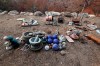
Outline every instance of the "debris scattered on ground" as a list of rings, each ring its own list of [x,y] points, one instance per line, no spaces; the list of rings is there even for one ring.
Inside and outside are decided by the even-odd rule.
[[[71,13],[69,12],[65,12],[62,14],[59,12],[49,11],[51,12],[46,11],[46,13],[45,11],[46,17],[42,17],[45,18],[45,21],[47,25],[50,25],[57,26],[56,30],[57,29],[55,33],[52,33],[52,31],[48,29],[46,30],[49,30],[45,33],[44,31],[40,31],[38,30],[33,32],[29,32],[27,31],[21,34],[23,35],[19,38],[19,37],[15,39],[16,38],[11,38],[13,39],[9,42],[7,41],[3,44],[5,45],[7,50],[9,50],[13,48],[12,43],[11,41],[13,40],[17,40],[15,41],[23,45],[24,46],[20,49],[23,51],[27,51],[31,50],[34,51],[38,51],[43,49],[47,51],[51,50],[54,51],[60,51],[60,54],[63,56],[67,53],[63,50],[66,50],[67,44],[68,43],[75,43],[75,41],[79,41],[82,44],[87,44],[87,42],[83,35],[81,33],[85,31],[86,32],[88,32],[89,28],[88,30],[88,26],[91,30],[96,30],[97,33],[100,34],[100,29],[97,29],[97,25],[94,23],[89,22],[88,20],[82,21],[83,20],[80,20],[84,18],[82,17],[87,18],[89,17],[89,14],[87,13],[79,13],[79,14],[75,12]],[[34,26],[39,25],[39,22],[38,21],[33,19],[34,18],[23,18],[19,17],[17,20],[17,21],[21,21],[21,26],[23,27],[30,26]],[[72,20],[68,20],[67,26],[69,26],[66,32],[67,35],[59,34],[58,24],[59,26],[65,24],[66,26],[65,21],[65,17],[70,17],[71,19]],[[99,38],[96,38],[98,37],[91,35],[86,36],[90,38],[94,41],[98,43],[100,43]],[[20,12],[20,14],[21,15],[25,15],[32,16],[33,14],[32,12]],[[40,11],[37,11],[34,13],[34,16],[41,16],[44,14]],[[11,11],[7,14],[14,15],[18,15],[19,13],[19,12],[18,12],[14,10],[12,11]],[[64,27],[66,28],[65,25]]]

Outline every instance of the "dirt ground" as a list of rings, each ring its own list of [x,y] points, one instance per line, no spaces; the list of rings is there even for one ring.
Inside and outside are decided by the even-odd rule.
[[[77,41],[74,43],[68,43],[67,41],[66,51],[65,49],[66,54],[65,56],[61,56],[59,51],[54,51],[50,50],[50,51],[41,50],[40,52],[36,52],[28,51],[25,52],[21,50],[20,51],[21,47],[17,48],[19,49],[9,51],[5,50],[5,47],[3,45],[4,42],[2,38],[4,37],[2,36],[9,35],[13,35],[14,37],[18,37],[22,35],[22,32],[28,31],[32,31],[36,29],[37,30],[44,30],[42,31],[52,30],[54,34],[55,30],[56,32],[56,27],[54,26],[48,26],[43,24],[45,24],[44,17],[27,16],[15,15],[17,16],[3,15],[4,16],[0,16],[0,66],[100,66],[100,46],[93,42],[94,41],[86,40],[88,41],[87,44],[83,44],[78,41]],[[22,17],[20,18],[24,17],[25,18],[33,18],[37,20],[40,24],[39,26],[25,27],[21,27],[20,24],[22,22],[15,20],[18,18]],[[61,24],[59,27],[59,30],[61,34],[65,34],[65,31],[68,29],[67,22],[70,21],[70,18],[65,18],[65,24]],[[94,18],[83,19],[85,20],[89,20],[89,21],[97,23],[97,24],[100,29],[100,17],[96,17]]]

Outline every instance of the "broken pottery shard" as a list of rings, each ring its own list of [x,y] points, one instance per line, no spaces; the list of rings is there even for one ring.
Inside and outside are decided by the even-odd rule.
[[[74,42],[74,40],[68,36],[66,36],[66,39],[70,42]]]

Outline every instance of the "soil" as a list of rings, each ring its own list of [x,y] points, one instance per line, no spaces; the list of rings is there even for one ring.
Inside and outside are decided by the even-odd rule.
[[[100,46],[92,41],[90,40],[85,40],[88,42],[85,44],[80,43],[82,42],[77,41],[74,43],[69,43],[67,42],[66,50],[64,50],[66,53],[66,55],[62,56],[59,51],[55,51],[49,50],[51,51],[45,51],[44,49],[39,52],[28,51],[24,51],[20,50],[22,47],[17,48],[19,49],[7,51],[3,45],[4,42],[2,38],[4,37],[2,36],[9,35],[13,35],[15,37],[19,37],[21,36],[23,32],[28,31],[41,30],[46,31],[51,30],[53,34],[55,32],[56,32],[57,27],[55,26],[49,26],[45,25],[45,22],[44,17],[27,16],[15,15],[17,16],[3,15],[1,16],[0,17],[0,66],[100,66]],[[16,20],[18,18],[22,17],[20,18],[24,17],[25,18],[32,18],[37,20],[40,24],[39,26],[23,27],[19,26],[21,25],[21,22]],[[65,35],[65,31],[69,29],[67,28],[71,28],[67,26],[67,22],[71,20],[70,18],[65,18],[65,24],[60,24],[59,29],[60,33]],[[88,20],[97,24],[100,29],[100,17],[96,17],[94,18],[87,18],[83,20]]]

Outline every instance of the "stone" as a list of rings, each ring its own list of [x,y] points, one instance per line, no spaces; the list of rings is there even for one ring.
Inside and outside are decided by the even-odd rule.
[[[80,17],[89,18],[89,14],[87,13],[79,13],[78,16]]]
[[[29,14],[29,16],[33,16],[34,15],[31,11]]]
[[[51,14],[52,12],[52,16],[60,16],[62,14],[59,12],[53,12],[52,10]]]
[[[0,15],[4,15],[7,14],[7,11],[4,11],[0,13]]]
[[[93,14],[89,14],[89,17],[97,17]]]
[[[22,12],[23,15],[33,16],[34,14],[31,12],[24,12],[26,13]]]
[[[44,13],[48,16],[60,16],[62,14],[59,12],[51,11],[47,11]]]
[[[36,11],[35,13],[34,11],[34,16],[42,16],[44,14],[40,11]]]
[[[14,10],[11,11],[7,14],[12,15],[18,15],[20,13],[18,11]]]
[[[71,13],[74,18],[77,18],[78,14],[76,12],[72,12],[74,13]]]
[[[63,50],[59,52],[61,53],[60,54],[63,56],[67,53]]]
[[[20,12],[20,15],[23,15],[27,12]]]
[[[73,15],[69,12],[64,12],[64,16],[67,17],[72,17]]]

